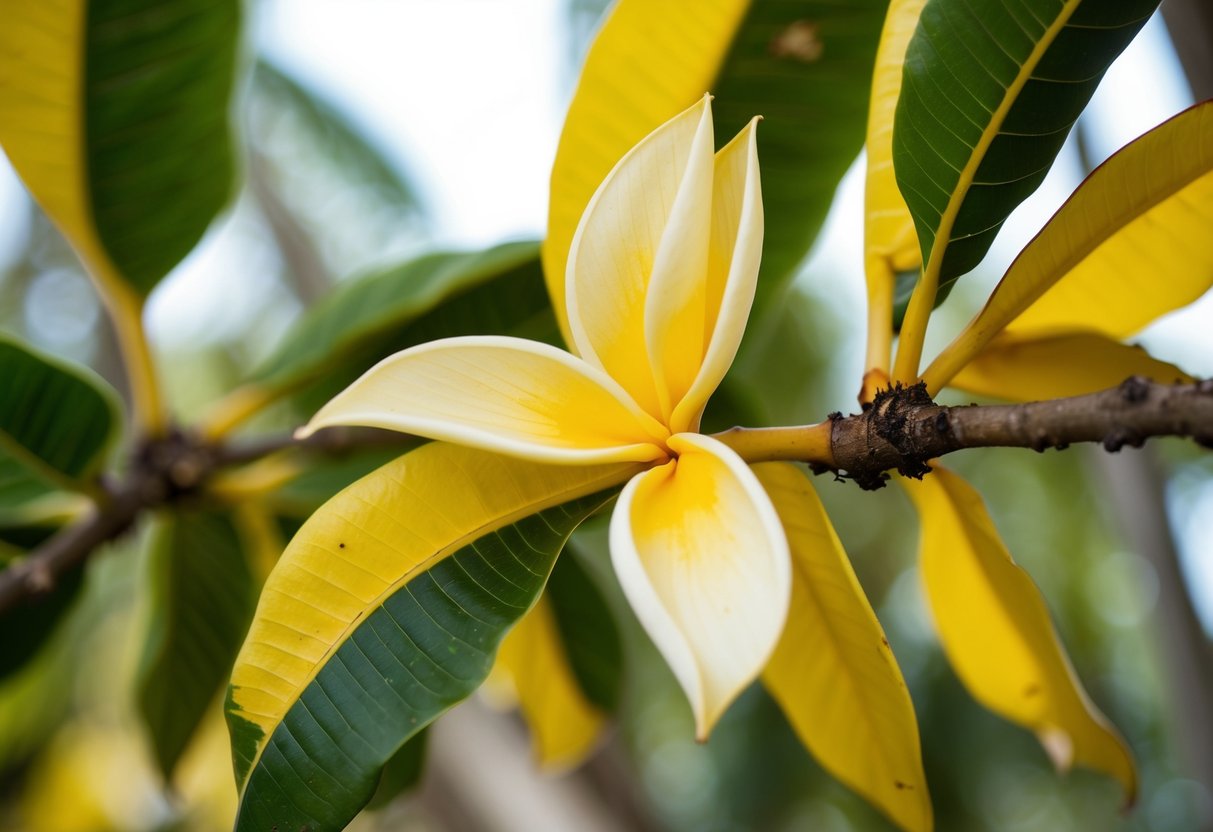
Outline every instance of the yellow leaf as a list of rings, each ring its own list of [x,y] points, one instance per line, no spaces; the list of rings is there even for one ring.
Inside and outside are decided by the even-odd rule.
[[[901,89],[904,56],[927,0],[893,0],[889,7],[876,57],[866,137],[867,169],[865,188],[865,253],[869,284],[876,278],[892,280],[894,272],[918,268],[921,256],[913,220],[897,185],[892,158],[892,137],[895,111]]]
[[[908,832],[932,829],[932,811],[921,760],[918,730],[910,696],[882,629],[855,576],[848,559],[810,482],[798,468],[786,463],[764,463],[753,468],[776,508],[788,537],[792,560],[792,600],[784,633],[763,674],[763,682],[784,711],[801,740],[826,770],[856,791]]]
[[[1052,335],[1020,335],[1007,332],[997,337],[950,382],[950,386],[978,395],[1015,401],[1033,401],[1086,394],[1116,386],[1132,375],[1140,375],[1162,383],[1188,382],[1193,379],[1174,365],[1154,359],[1141,347],[1121,343],[1097,332],[1077,331]]]
[[[1213,102],[1202,103],[1176,116],[1127,145],[1092,173],[1012,264],[984,307],[923,375],[932,393],[945,385],[1004,328],[1020,336],[1086,328],[1118,340],[1134,334],[1161,315],[1191,303],[1213,286],[1213,155]]]
[[[231,687],[232,709],[262,732],[252,759],[254,763],[285,714],[322,667],[370,611],[423,570],[472,541],[534,513],[623,482],[642,467],[636,465],[556,466],[516,460],[474,449],[433,442],[403,456],[344,489],[317,511],[293,538],[265,584],[251,628],[235,664]]]
[[[1058,769],[1064,771],[1075,763],[1107,773],[1121,783],[1128,804],[1134,801],[1137,783],[1133,762],[1123,740],[1087,696],[1059,642],[1041,594],[1027,574],[1014,563],[998,535],[979,494],[960,477],[946,469],[938,468],[920,482],[901,480],[916,505],[922,524],[920,567],[941,643],[957,675],[976,699],[995,713],[1034,732]]]
[[[535,753],[541,765],[552,770],[566,769],[580,763],[593,749],[605,722],[605,715],[585,697],[569,663],[550,601],[545,594],[524,618],[507,634],[500,647],[494,673],[500,683],[505,678],[531,730]]]
[[[86,186],[83,109],[73,103],[83,99],[84,30],[88,5],[78,0],[26,0],[22,2],[6,2],[3,7],[4,24],[0,31],[0,139],[9,160],[46,213],[56,222],[91,269],[103,279],[112,271],[93,227]]]
[[[565,308],[566,262],[577,225],[595,190],[620,158],[650,132],[690,106],[711,87],[742,17],[750,6],[749,0],[701,0],[692,4],[679,0],[619,0],[605,21],[589,51],[564,126],[553,165],[547,238],[542,251],[545,278],[566,342],[572,344]],[[625,98],[618,91],[628,90]]]

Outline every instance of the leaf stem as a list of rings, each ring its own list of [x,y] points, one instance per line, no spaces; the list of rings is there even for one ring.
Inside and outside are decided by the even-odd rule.
[[[169,421],[168,413],[159,384],[154,361],[143,320],[143,302],[132,293],[108,285],[103,297],[110,313],[128,377],[132,399],[132,407],[139,434],[159,438],[167,434]]]
[[[892,349],[892,328],[894,285],[894,275],[887,259],[877,256],[870,256],[867,260],[865,272],[868,294],[867,338],[864,376],[859,398],[861,404],[869,403],[874,398],[876,390],[888,386]]]
[[[937,245],[932,248],[930,257],[913,291],[900,332],[892,380],[904,384],[913,384],[917,379],[926,333],[938,288],[940,271],[945,247]]]
[[[280,391],[273,391],[256,384],[247,384],[233,390],[215,403],[199,422],[197,429],[201,436],[212,441],[224,438],[246,421],[254,416],[278,398]]]

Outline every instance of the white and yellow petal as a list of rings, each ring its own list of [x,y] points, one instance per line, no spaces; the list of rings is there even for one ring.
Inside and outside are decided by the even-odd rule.
[[[385,359],[322,408],[299,434],[305,436],[327,426],[352,425],[385,428],[537,461],[571,464],[657,460],[666,454],[659,444],[669,433],[649,415],[645,414],[607,374],[557,348],[521,339],[490,336],[446,339],[411,348]]]
[[[693,382],[686,390],[671,391],[676,404],[669,422],[671,432],[697,431],[702,414],[709,398],[722,381],[735,357],[743,336],[756,291],[764,234],[764,216],[755,130],[760,119],[756,117],[727,145],[715,157],[712,203],[712,227],[705,287],[704,352],[693,361],[697,369]]]
[[[578,354],[614,377],[648,413],[664,420],[671,410],[667,395],[658,389],[658,377],[678,371],[680,355],[659,357],[654,364],[652,341],[678,343],[680,353],[702,351],[703,283],[710,241],[713,134],[709,98],[705,98],[657,129],[626,154],[604,180],[587,207],[570,247],[566,291],[570,327]],[[657,307],[670,330],[646,322],[651,307]]]
[[[680,433],[668,441],[678,459],[634,477],[622,492],[611,520],[610,546],[616,574],[634,612],[673,671],[692,706],[698,738],[703,739],[736,696],[761,672],[777,643],[787,614],[791,585],[788,543],[776,512],[753,472],[731,450],[707,436]]]

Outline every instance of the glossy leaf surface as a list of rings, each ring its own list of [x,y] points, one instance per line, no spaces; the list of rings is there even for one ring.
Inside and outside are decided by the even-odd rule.
[[[1074,123],[1109,66],[1158,6],[1157,0],[929,0],[906,54],[904,83],[896,114],[893,149],[897,180],[915,222],[926,272],[937,275],[939,291],[980,262],[1009,213],[1041,183]]]
[[[1005,328],[1021,343],[1029,336],[1048,337],[1065,331],[1098,334],[1114,339],[1127,338],[1164,314],[1193,302],[1213,285],[1213,193],[1213,102],[1205,102],[1181,113],[1127,145],[1095,170],[1013,262],[986,304],[961,335],[936,359],[923,376],[933,391],[943,386]]]
[[[431,443],[400,458],[343,490],[304,524],[271,574],[233,675],[228,710],[242,806],[238,829],[288,828],[341,829],[370,797],[382,766],[412,734],[476,688],[490,668],[498,640],[534,601],[568,532],[602,500],[589,500],[532,517],[536,513],[623,482],[636,466],[560,467],[519,461],[443,443]]]

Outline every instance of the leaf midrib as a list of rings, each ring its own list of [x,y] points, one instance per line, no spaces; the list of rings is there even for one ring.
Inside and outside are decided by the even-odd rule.
[[[272,729],[265,733],[248,765],[248,773],[243,783],[239,784],[239,801],[243,801],[246,788],[258,766],[261,758],[271,739],[289,711],[300,699],[302,692],[308,689],[321,671],[353,633],[373,612],[383,606],[386,600],[405,587],[410,580],[471,543],[486,535],[543,511],[613,486],[633,476],[643,465],[634,469],[628,469],[625,477],[619,472],[611,472],[603,476],[580,484],[578,488],[557,494],[527,505],[482,524],[436,552],[406,572],[363,608],[345,627],[338,638],[333,640],[296,688],[294,697],[277,717]]]
[[[921,340],[938,291],[940,272],[953,227],[980,165],[1014,104],[1038,65],[1083,0],[1068,0],[1022,64],[1014,80],[1006,89],[1003,97],[969,156],[937,225],[929,257],[921,278],[913,293],[902,332],[917,333],[918,348],[904,355],[899,347],[894,378],[908,382],[917,377],[921,355]]]

